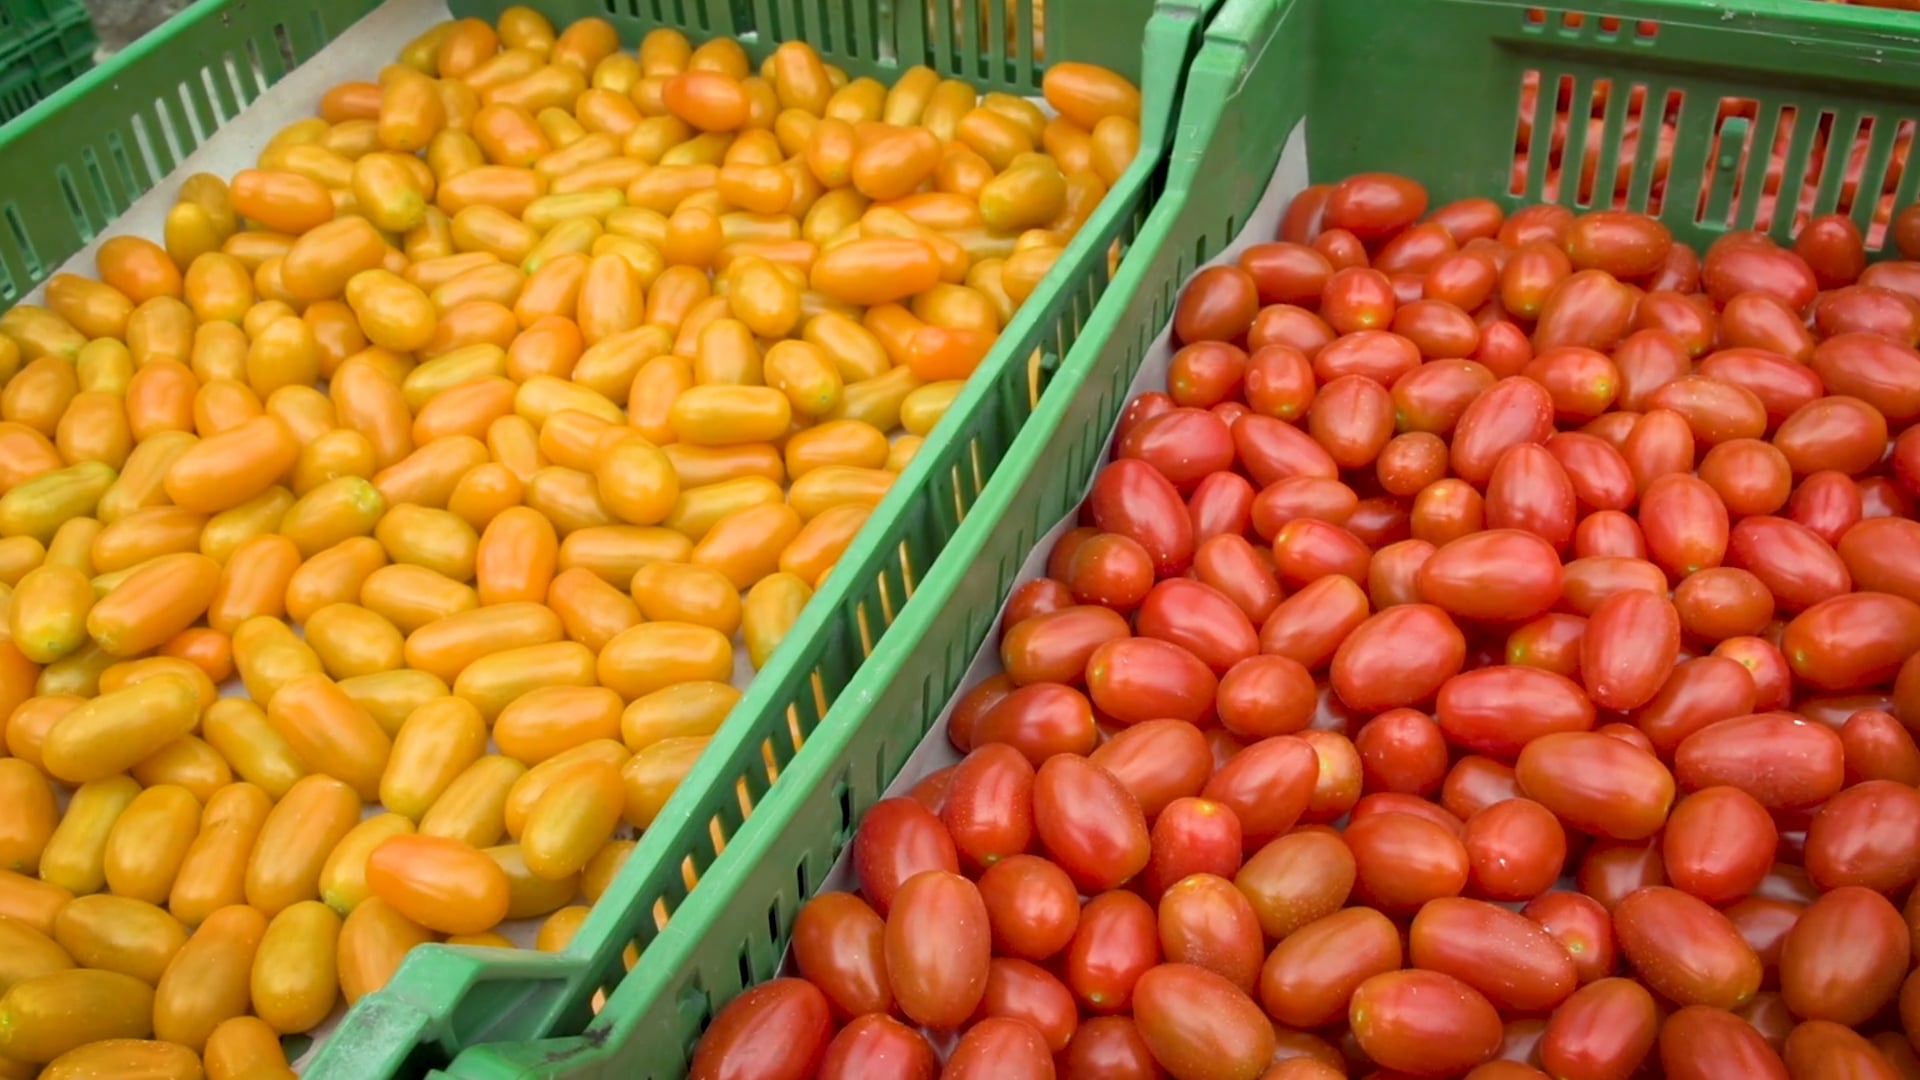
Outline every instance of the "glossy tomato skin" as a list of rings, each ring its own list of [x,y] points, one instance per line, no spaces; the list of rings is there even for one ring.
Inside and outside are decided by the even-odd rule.
[[[817,1075],[820,1080],[934,1080],[939,1068],[938,1058],[924,1036],[889,1016],[870,1014],[856,1018],[840,1031],[828,1045]]]
[[[1130,1016],[1096,1016],[1080,1023],[1065,1053],[1057,1057],[1056,1064],[1060,1080],[1156,1080],[1167,1075],[1158,1065]]]
[[[1551,397],[1545,388],[1529,379],[1512,377],[1501,380],[1472,400],[1461,415],[1452,443],[1452,467],[1456,475],[1472,484],[1486,484],[1501,454],[1511,447],[1525,443],[1544,443],[1553,432],[1554,410]]]
[[[1799,1017],[1832,1021],[1847,1026],[1861,1026],[1894,998],[1906,976],[1911,953],[1910,936],[1898,910],[1880,893],[1856,886],[1842,886],[1822,896],[1803,912],[1784,941],[1779,970],[1782,992],[1789,1008]]]
[[[1827,599],[1807,609],[1788,624],[1779,644],[1796,678],[1815,689],[1837,691],[1864,689],[1891,678],[1906,659],[1920,649],[1920,604],[1889,593],[1857,592]]]
[[[1174,800],[1199,794],[1213,770],[1212,752],[1203,734],[1192,724],[1177,719],[1147,721],[1117,732],[1090,755],[1092,763],[1111,773],[1137,800],[1145,817],[1155,821]]]
[[[1867,709],[1855,713],[1845,721],[1840,731],[1848,783],[1864,780],[1891,780],[1910,787],[1920,785],[1920,746],[1892,714],[1883,710]]]
[[[688,1075],[699,1080],[745,1080],[749,1077],[807,1080],[815,1075],[833,1034],[833,1022],[826,997],[803,979],[781,978],[750,988],[718,1013],[695,1052]]]
[[[1074,605],[1031,616],[1004,632],[1000,647],[1001,662],[1013,684],[1022,687],[1037,683],[1058,683],[1073,686],[1082,682],[1088,657],[1103,643],[1132,636],[1126,618],[1109,608],[1096,605]]]
[[[864,817],[854,839],[854,862],[862,896],[884,917],[896,893],[906,880],[925,870],[939,869],[957,873],[959,869],[958,855],[951,838],[939,818],[912,799],[896,798],[877,802]]]
[[[1039,682],[1015,688],[977,720],[971,733],[970,744],[976,750],[991,744],[1005,744],[1025,756],[1030,763],[1038,763],[1057,753],[1086,753],[1096,743],[1098,735],[1092,708],[1086,695],[1072,687],[1050,682]]]
[[[1574,961],[1577,977],[1583,985],[1613,974],[1617,966],[1618,955],[1609,911],[1593,898],[1582,893],[1570,891],[1549,891],[1541,894],[1529,902],[1522,914],[1539,925],[1565,948]]]
[[[985,992],[973,1022],[993,1016],[1023,1021],[1040,1033],[1050,1053],[1060,1053],[1068,1045],[1077,1023],[1077,1004],[1063,983],[1044,968],[1024,960],[996,957],[990,965]]]
[[[990,957],[991,939],[987,910],[976,885],[959,875],[943,871],[926,871],[906,881],[886,919],[885,940],[886,969],[899,1008],[906,1016],[932,1029],[956,1029],[971,1015],[984,994]]]
[[[1188,648],[1155,637],[1144,636],[1106,642],[1094,650],[1087,660],[1086,677],[1089,697],[1104,716],[1119,724],[1130,725],[1156,719],[1175,719],[1195,724],[1212,714],[1219,684],[1214,672]],[[1258,646],[1250,625],[1245,626],[1250,644]],[[1198,582],[1187,583],[1203,588]]]
[[[1473,533],[1440,546],[1418,571],[1414,581],[1422,599],[1456,617],[1511,622],[1525,621],[1548,611],[1559,597],[1561,585],[1561,563],[1551,543],[1532,533],[1509,528]]]
[[[1583,617],[1566,613],[1548,612],[1515,629],[1506,639],[1505,660],[1508,665],[1530,667],[1549,671],[1569,679],[1577,679],[1579,672],[1580,644],[1584,634],[1587,620]]]
[[[1801,611],[1820,602],[1846,593],[1853,587],[1846,563],[1830,544],[1812,530],[1786,518],[1762,515],[1745,518],[1733,529],[1729,539],[1729,564],[1749,571],[1764,585],[1779,607],[1789,611]]]
[[[1257,1080],[1267,1069],[1274,1055],[1275,1037],[1271,1023],[1254,1002],[1218,974],[1188,964],[1168,963],[1154,967],[1141,976],[1134,989],[1134,1019],[1140,1035],[1157,1061],[1178,1080],[1219,1077],[1225,1080]]]
[[[1517,529],[1535,534],[1560,549],[1572,540],[1576,521],[1576,498],[1574,485],[1557,459],[1540,444],[1526,443],[1509,448],[1500,456],[1489,478],[1486,491],[1485,517],[1488,527],[1495,529]]]
[[[1268,617],[1282,599],[1281,590],[1271,563],[1250,541],[1237,533],[1214,536],[1202,542],[1196,552],[1194,572],[1199,581],[1216,590],[1238,606],[1252,624],[1257,625]]]
[[[1037,856],[1023,854],[1004,859],[987,869],[977,884],[986,906],[994,951],[998,955],[1038,961],[1054,956],[1071,943],[1080,918],[1079,894],[1063,870]]]
[[[1436,700],[1435,719],[1453,746],[1510,761],[1533,739],[1556,732],[1589,731],[1595,726],[1595,709],[1578,683],[1566,677],[1540,668],[1520,666],[1497,666],[1459,673],[1442,685]]]
[[[1292,424],[1254,411],[1239,418],[1232,423],[1232,432],[1240,465],[1258,488],[1295,477],[1337,478],[1338,466],[1325,448],[1310,435]]]
[[[1427,190],[1416,181],[1392,173],[1359,173],[1347,177],[1332,186],[1324,204],[1325,228],[1346,230],[1367,243],[1386,239],[1418,220],[1429,205]]]
[[[1108,465],[1095,480],[1089,499],[1095,525],[1103,531],[1123,534],[1138,543],[1154,560],[1156,573],[1163,577],[1183,573],[1192,558],[1194,548],[1193,525],[1177,489],[1164,475],[1143,461],[1123,458]]]
[[[985,869],[1007,857],[1023,853],[1032,840],[1034,768],[1018,749],[1000,742],[989,742],[976,748],[957,767],[940,816],[966,866]]]
[[[1716,785],[1687,796],[1676,805],[1662,837],[1662,853],[1668,880],[1676,887],[1713,905],[1727,905],[1751,893],[1771,869],[1779,834],[1769,813],[1756,799],[1737,788]]]
[[[1540,1061],[1557,1076],[1575,1080],[1600,1080],[1631,1075],[1654,1049],[1660,1028],[1660,1013],[1651,993],[1634,981],[1609,977],[1583,986],[1553,1013],[1539,1047]]]
[[[1688,791],[1723,783],[1741,789],[1771,810],[1805,809],[1818,805],[1838,792],[1844,781],[1844,747],[1836,732],[1791,713],[1765,712],[1730,718],[1709,725],[1682,740],[1674,752],[1674,773]]]
[[[1209,874],[1230,879],[1243,865],[1243,842],[1237,816],[1223,804],[1202,798],[1186,797],[1173,800],[1154,821],[1150,832],[1152,851],[1142,882],[1145,895],[1156,903],[1170,886],[1194,874]]]
[[[1177,881],[1159,897],[1157,914],[1162,954],[1167,962],[1189,964],[1212,972],[1251,995],[1261,967],[1264,952],[1260,927],[1251,905],[1226,877],[1198,872]]]
[[[1316,691],[1311,673],[1299,662],[1284,656],[1263,654],[1241,660],[1221,679],[1216,697],[1216,707],[1222,726],[1237,736],[1252,739],[1295,733],[1308,727],[1313,718],[1316,706]]]
[[[1269,1016],[1281,1023],[1303,1029],[1323,1027],[1345,1017],[1353,991],[1370,977],[1401,968],[1403,947],[1399,931],[1387,917],[1369,908],[1348,908],[1309,923],[1287,937],[1272,950],[1260,971],[1258,995]]]
[[[1378,975],[1363,982],[1353,995],[1349,1010],[1349,1023],[1362,1051],[1381,1067],[1431,1075],[1449,1075],[1463,1072],[1493,1057],[1500,1047],[1502,1032],[1499,1015],[1485,997],[1457,979],[1437,972],[1407,970]]]
[[[1648,986],[1678,1004],[1734,1008],[1752,998],[1759,989],[1763,971],[1759,959],[1724,914],[1682,891],[1661,885],[1640,889],[1624,898],[1614,911],[1615,930],[1623,954]]]
[[[1602,601],[1591,613],[1581,642],[1581,676],[1595,705],[1620,710],[1636,708],[1650,701],[1669,677],[1680,642],[1680,620],[1673,604],[1663,596],[1635,590],[1616,594]]]
[[[1566,833],[1551,811],[1530,799],[1512,798],[1481,808],[1467,819],[1461,840],[1469,856],[1469,893],[1500,901],[1527,901],[1550,888],[1560,877],[1568,852]]]
[[[1241,824],[1244,846],[1249,853],[1293,827],[1312,800],[1319,771],[1319,758],[1311,745],[1297,736],[1275,736],[1252,744],[1236,754],[1208,780],[1200,794],[1231,809]]]
[[[1675,589],[1673,599],[1684,632],[1692,638],[1712,642],[1756,633],[1765,628],[1774,615],[1776,598],[1760,579],[1749,571],[1723,565],[1688,575]]]
[[[1920,566],[1916,566],[1916,553],[1920,551],[1920,523],[1897,517],[1880,517],[1861,520],[1847,528],[1837,541],[1837,550],[1855,583],[1862,589],[1899,595],[1911,600],[1920,600]]]
[[[850,1017],[887,1012],[893,1002],[883,957],[884,921],[861,899],[849,893],[821,893],[803,906],[794,923],[793,954],[799,972],[828,997],[838,1016]]]
[[[1429,604],[1401,605],[1376,613],[1353,630],[1335,653],[1329,679],[1335,691],[1348,706],[1367,712],[1414,705],[1430,699],[1445,681],[1460,671],[1465,661],[1465,637],[1444,610]]]
[[[1053,1062],[1043,1034],[1026,1021],[1002,1017],[988,1017],[968,1028],[959,1041],[940,1075],[947,1080],[1043,1080],[1054,1075]]]
[[[1181,407],[1148,419],[1133,427],[1115,447],[1119,458],[1143,460],[1178,488],[1189,489],[1206,476],[1230,468],[1233,462],[1234,448],[1229,428],[1217,416],[1203,408]]]
[[[1351,823],[1344,836],[1356,862],[1356,892],[1363,901],[1390,914],[1410,914],[1433,899],[1460,895],[1466,884],[1470,867],[1467,852],[1457,836],[1432,820],[1404,813],[1380,813]]]
[[[1891,780],[1868,780],[1839,792],[1815,813],[1807,831],[1804,864],[1812,880],[1823,889],[1861,886],[1892,894],[1920,879],[1920,792],[1907,784]]]
[[[1379,714],[1365,724],[1355,736],[1354,743],[1361,760],[1364,792],[1393,791],[1429,797],[1438,791],[1448,769],[1449,755],[1444,734],[1428,715],[1412,709],[1396,709]]]
[[[1659,1057],[1666,1074],[1674,1080],[1789,1080],[1786,1065],[1754,1027],[1728,1011],[1702,1006],[1688,1006],[1674,1012],[1662,1025],[1659,1040]]]
[[[1098,534],[1080,544],[1069,561],[1065,584],[1069,592],[1068,603],[1056,605],[1063,608],[1071,603],[1097,604],[1125,614],[1137,607],[1153,585],[1153,563],[1146,551],[1129,538],[1113,534]]]
[[[1137,800],[1112,774],[1089,761],[1066,753],[1049,758],[1037,772],[1034,785],[1035,830],[1042,849],[1085,891],[1094,892],[1119,886],[1144,869],[1151,853],[1147,823]]]
[[[1730,528],[1727,509],[1718,493],[1702,479],[1678,473],[1652,479],[1642,493],[1638,519],[1647,545],[1648,557],[1675,578],[1720,565],[1725,556]]]
[[[1358,876],[1353,852],[1338,833],[1319,827],[1297,831],[1275,839],[1249,857],[1234,878],[1236,887],[1249,899],[1267,939],[1283,939],[1305,925],[1343,908]]]
[[[1515,770],[1521,791],[1554,812],[1565,824],[1604,838],[1633,841],[1651,836],[1664,824],[1675,793],[1674,777],[1656,757],[1604,733],[1555,733],[1535,739],[1520,752]]]
[[[1847,1027],[1825,1020],[1809,1020],[1799,1025],[1788,1035],[1783,1053],[1789,1075],[1795,1078],[1834,1078],[1838,1080],[1898,1080],[1895,1072],[1882,1055],[1867,1039]]]
[[[1788,517],[1813,531],[1830,545],[1838,545],[1845,534],[1861,520],[1864,508],[1859,488],[1850,478],[1836,471],[1828,470],[1807,477],[1789,500],[1786,511]]]
[[[1430,900],[1413,919],[1410,935],[1410,957],[1415,967],[1450,974],[1483,994],[1500,1009],[1522,1012],[1551,1009],[1567,998],[1577,986],[1577,973],[1569,953],[1535,923],[1506,908],[1481,900],[1450,897]]]
[[[1257,287],[1251,275],[1238,267],[1217,266],[1204,269],[1192,277],[1183,289],[1174,316],[1175,333],[1181,342],[1214,341],[1230,341],[1243,335],[1251,324],[1260,304]]]
[[[1154,911],[1148,903],[1132,892],[1116,890],[1096,895],[1082,908],[1077,927],[1065,957],[1064,970],[1067,984],[1086,1010],[1100,1016],[1128,1011],[1137,979],[1160,960],[1158,927]]]
[[[1752,712],[1755,704],[1755,686],[1747,670],[1734,660],[1712,655],[1688,660],[1678,664],[1652,700],[1631,715],[1635,726],[1646,736],[1656,754],[1670,758],[1676,747],[1688,736],[1716,722]]]
[[[1140,636],[1175,643],[1203,661],[1216,675],[1223,674],[1236,663],[1259,652],[1258,637],[1248,616],[1228,595],[1199,581],[1172,577],[1159,583],[1148,593],[1136,616],[1136,631]]]

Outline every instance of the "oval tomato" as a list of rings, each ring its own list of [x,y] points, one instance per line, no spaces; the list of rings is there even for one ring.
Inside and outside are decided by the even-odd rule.
[[[1622,953],[1646,985],[1678,1004],[1733,1008],[1751,999],[1759,990],[1762,974],[1759,958],[1723,913],[1680,890],[1663,886],[1652,886],[1635,891],[1621,900],[1614,912],[1614,925]]]
[[[1555,1010],[1539,1046],[1540,1061],[1556,1076],[1579,1080],[1631,1075],[1653,1050],[1660,1030],[1660,1013],[1652,996],[1640,984],[1624,978],[1604,978],[1582,987]]]
[[[1413,920],[1410,935],[1410,958],[1414,966],[1451,975],[1482,993],[1499,1008],[1524,1012],[1553,1008],[1573,992],[1577,984],[1575,967],[1567,951],[1541,928],[1518,913],[1485,901],[1461,898],[1436,898],[1423,906]]]
[[[1404,952],[1399,931],[1383,914],[1369,908],[1348,908],[1307,924],[1286,937],[1270,953],[1259,973],[1259,997],[1269,1016],[1283,1024],[1306,1029],[1323,1027],[1345,1017],[1354,990],[1372,976],[1400,969]]]
[[[1158,928],[1153,908],[1136,894],[1126,891],[1110,891],[1091,898],[1080,913],[1079,923],[1066,953],[1064,968],[1067,984],[1087,1010],[1097,1015],[1126,1012],[1131,1005],[1133,992],[1139,978],[1160,961]]]
[[[1779,961],[1781,989],[1788,1007],[1802,1019],[1825,1020],[1848,1026],[1862,1025],[1894,998],[1906,976],[1911,953],[1908,928],[1899,911],[1880,893],[1856,886],[1842,886],[1824,895],[1807,908],[1786,936]]]
[[[1319,772],[1319,758],[1311,744],[1297,736],[1286,735],[1263,739],[1238,752],[1209,779],[1200,794],[1231,809],[1240,822],[1245,850],[1253,851],[1293,827],[1313,799]]]
[[[1589,732],[1547,734],[1529,743],[1519,754],[1515,772],[1521,790],[1573,827],[1608,839],[1639,840],[1652,835],[1664,824],[1675,793],[1674,777],[1657,758],[1623,741],[1604,734]]]
[[[1459,672],[1465,661],[1466,639],[1444,610],[1430,604],[1397,605],[1370,617],[1350,632],[1334,654],[1329,681],[1343,702],[1355,710],[1374,711],[1413,705],[1430,699],[1445,681]]]
[[[1453,746],[1511,761],[1533,739],[1556,732],[1591,731],[1596,721],[1594,706],[1578,683],[1554,672],[1526,666],[1499,666],[1459,673],[1441,686],[1436,702],[1434,718]]]
[[[921,872],[935,869],[958,873],[958,854],[941,819],[911,798],[889,798],[876,803],[862,819],[853,839],[853,861],[862,896],[883,916],[888,913],[893,898],[905,881]]]
[[[1670,1080],[1790,1080],[1785,1064],[1756,1029],[1730,1012],[1704,1006],[1688,1006],[1672,1014],[1661,1027],[1659,1046],[1661,1064]]]
[[[815,1075],[833,1034],[832,1017],[824,994],[804,979],[779,978],[748,989],[719,1012],[701,1040],[689,1068],[689,1077],[704,1080],[749,1075],[787,1080],[805,1080]]]
[[[1084,891],[1097,891],[1118,887],[1145,868],[1150,854],[1150,840],[1146,821],[1138,802],[1113,774],[1082,758],[1063,753],[1047,760],[1036,774],[1034,786],[1035,830],[1043,848]]]
[[[1741,789],[1772,810],[1803,809],[1818,805],[1838,792],[1844,781],[1844,748],[1835,732],[1791,713],[1765,712],[1726,719],[1709,725],[1682,740],[1674,751],[1674,773],[1683,787],[1694,790],[1721,784]]]
[[[1360,985],[1352,995],[1348,1021],[1361,1050],[1378,1065],[1415,1074],[1446,1075],[1461,1073],[1492,1058],[1501,1046],[1502,1030],[1499,1014],[1483,995],[1451,976],[1436,972],[1409,970],[1376,975]]]
[[[990,959],[990,932],[986,907],[975,884],[955,873],[930,869],[914,876],[902,884],[887,915],[884,934],[886,972],[900,1010],[916,1022],[934,1029],[955,1029],[967,1021],[984,996]]]

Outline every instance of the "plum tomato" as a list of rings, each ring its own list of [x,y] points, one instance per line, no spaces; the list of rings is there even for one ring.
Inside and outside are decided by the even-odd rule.
[[[746,990],[719,1012],[701,1040],[689,1068],[689,1077],[702,1080],[748,1075],[779,1080],[805,1080],[815,1075],[834,1035],[833,1021],[827,998],[810,981],[794,978],[778,978]]]
[[[1622,953],[1644,983],[1678,1005],[1707,1005],[1729,1010],[1746,1002],[1759,991],[1762,975],[1761,961],[1725,915],[1703,901],[1675,888],[1650,885],[1623,897],[1614,911],[1614,926]]]
[[[1034,784],[1035,830],[1043,850],[1085,891],[1099,891],[1120,886],[1145,868],[1151,851],[1147,824],[1138,802],[1113,774],[1084,758],[1061,753],[1046,760],[1037,771]]]
[[[1349,1024],[1362,1052],[1377,1065],[1418,1075],[1456,1075],[1493,1058],[1503,1041],[1499,1014],[1485,996],[1454,977],[1442,973],[1411,969],[1374,975],[1354,990],[1349,1007]]]

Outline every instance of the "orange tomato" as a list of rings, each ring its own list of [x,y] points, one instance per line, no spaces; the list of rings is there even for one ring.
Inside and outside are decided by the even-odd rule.
[[[448,838],[418,835],[393,836],[374,849],[367,862],[367,881],[375,896],[393,907],[400,915],[428,929],[449,934],[478,933],[489,930],[505,918],[510,894],[506,875],[490,857],[472,846]]]

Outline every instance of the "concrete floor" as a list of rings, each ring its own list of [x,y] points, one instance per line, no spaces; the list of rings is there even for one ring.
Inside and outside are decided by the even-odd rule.
[[[85,0],[85,5],[92,16],[100,42],[99,56],[110,55],[187,6],[192,0]]]

